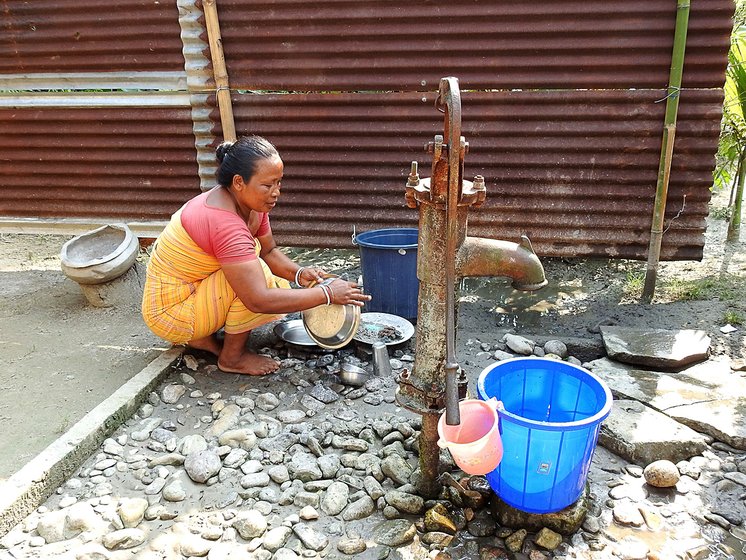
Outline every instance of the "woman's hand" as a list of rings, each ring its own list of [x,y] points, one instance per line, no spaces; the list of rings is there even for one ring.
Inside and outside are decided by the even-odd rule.
[[[341,304],[343,305],[350,304],[362,307],[367,301],[371,301],[372,297],[363,293],[362,289],[356,283],[347,281],[340,279],[335,279],[327,285],[330,292],[330,299],[332,304]]]
[[[303,267],[297,276],[298,284],[302,287],[307,287],[314,282],[319,283],[327,276],[323,269],[314,267]]]

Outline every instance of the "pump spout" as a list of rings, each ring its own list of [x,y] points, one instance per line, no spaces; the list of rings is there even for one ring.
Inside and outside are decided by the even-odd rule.
[[[512,285],[514,289],[529,291],[537,290],[545,286],[547,282],[542,264],[534,252],[528,237],[524,235],[519,243],[466,236],[456,255],[456,273],[459,278],[482,276],[506,276],[512,278]]]

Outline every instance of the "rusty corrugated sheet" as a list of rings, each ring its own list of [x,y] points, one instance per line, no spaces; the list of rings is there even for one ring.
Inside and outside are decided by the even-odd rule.
[[[214,149],[215,139],[210,113],[215,106],[215,99],[207,94],[215,89],[209,53],[209,48],[206,52],[207,43],[202,38],[204,30],[201,21],[204,17],[198,0],[177,0],[179,11],[179,20],[187,80],[187,85],[189,90],[197,159],[199,165],[200,189],[206,190],[212,187],[215,181],[216,162]]]
[[[0,7],[2,14],[2,26],[0,36],[0,73],[11,74],[54,72],[174,71],[183,67],[182,45],[179,39],[178,11],[174,0],[89,0],[82,2],[51,0],[1,0]]]
[[[121,220],[163,220],[187,199],[199,192],[199,186],[190,107],[137,107],[81,108],[54,107],[49,108],[5,108],[0,110],[0,185],[0,216],[45,218],[50,217],[70,217],[113,218]]]
[[[242,89],[280,91],[429,91],[437,88],[440,77],[454,75],[474,89],[551,88],[662,88],[667,86],[677,4],[675,0],[628,0],[624,2],[589,2],[585,0],[539,0],[532,2],[481,0],[434,1],[348,0],[220,0],[221,33],[232,87]],[[721,87],[734,7],[732,0],[692,1],[684,80],[684,87]]]
[[[470,234],[516,241],[521,233],[529,233],[539,254],[547,256],[603,256],[645,259],[659,158],[665,90],[606,91],[463,92],[463,132],[472,147],[466,158],[466,175],[484,174],[489,192],[484,208],[470,212]],[[416,225],[418,214],[404,205],[404,184],[411,160],[419,160],[422,176],[429,176],[430,157],[423,152],[423,144],[442,131],[442,119],[433,107],[435,93],[352,94],[233,95],[238,133],[252,132],[267,136],[278,146],[285,162],[283,197],[272,215],[273,230],[280,242],[290,245],[350,247],[351,231]],[[682,93],[678,134],[669,195],[668,216],[676,215],[686,194],[686,206],[664,237],[662,259],[700,259],[722,100],[721,90],[686,90]]]

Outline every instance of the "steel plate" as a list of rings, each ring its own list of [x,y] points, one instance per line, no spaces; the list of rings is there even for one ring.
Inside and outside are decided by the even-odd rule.
[[[310,337],[306,331],[306,330],[301,319],[294,320],[278,323],[273,330],[276,335],[285,342],[301,346],[318,346]]]
[[[360,321],[360,325],[353,339],[366,344],[372,344],[378,341],[384,342],[388,346],[400,344],[407,341],[414,335],[415,329],[412,323],[401,317],[392,314],[375,312],[361,313]],[[395,339],[389,340],[384,337],[379,336],[382,330],[387,327],[395,329],[399,336]]]

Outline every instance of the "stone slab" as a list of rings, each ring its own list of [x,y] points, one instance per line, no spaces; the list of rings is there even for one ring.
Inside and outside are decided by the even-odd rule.
[[[587,364],[588,368],[607,383],[615,397],[637,400],[698,431],[705,433],[738,449],[746,449],[746,380],[732,371],[727,360],[712,360],[692,366],[678,373],[666,373],[644,370],[615,362],[605,357]]]
[[[643,329],[615,326],[601,326],[601,334],[608,356],[617,361],[625,363],[640,365],[652,368],[669,369],[678,369],[689,364],[700,362],[707,359],[709,355],[710,338],[705,331],[688,329],[682,330],[650,329]]]
[[[139,406],[170,371],[170,366],[180,357],[183,347],[174,347],[163,353],[90,412],[0,486],[0,538],[40,505],[92,454],[111,433],[132,416]]]
[[[703,453],[709,442],[709,438],[655,410],[637,401],[623,399],[614,401],[611,414],[601,426],[598,443],[607,449],[633,463],[643,466],[660,459],[666,459],[675,463]]]

